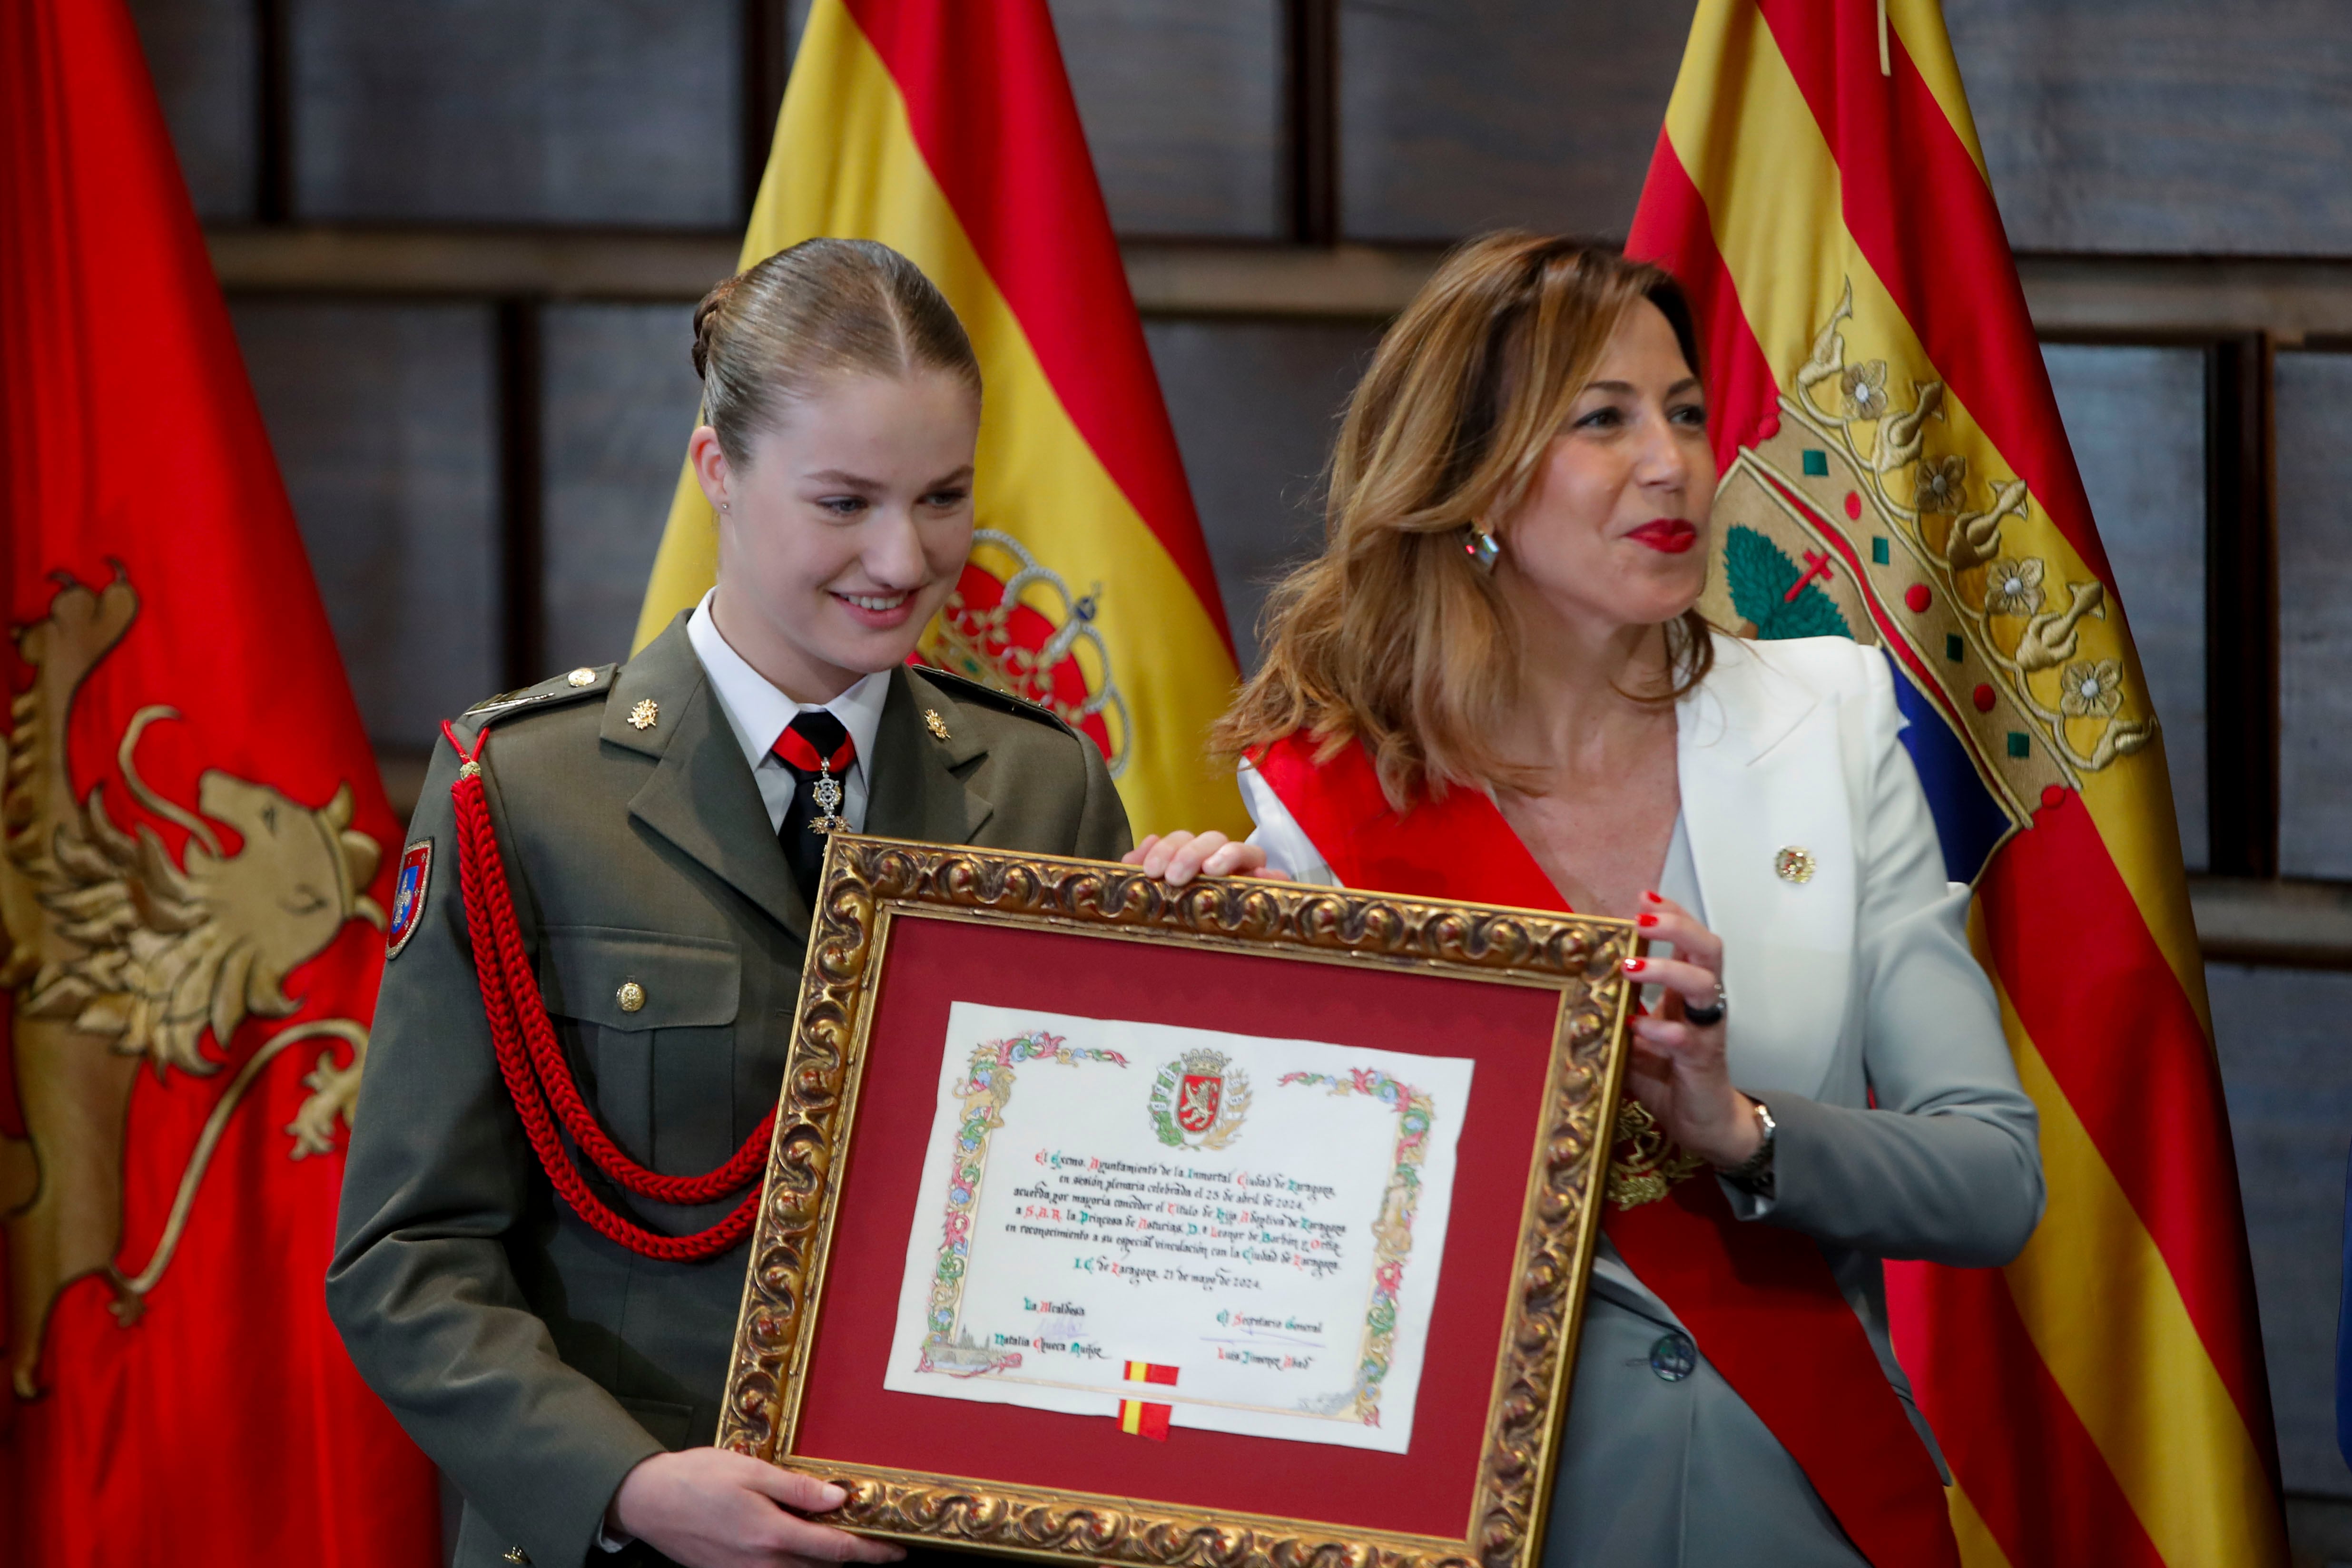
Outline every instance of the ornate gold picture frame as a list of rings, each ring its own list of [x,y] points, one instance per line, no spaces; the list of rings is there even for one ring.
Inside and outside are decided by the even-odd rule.
[[[1633,988],[1621,971],[1637,939],[1629,923],[1244,879],[1208,879],[1174,890],[1126,866],[840,834],[830,841],[718,1436],[720,1446],[833,1480],[849,1494],[830,1522],[894,1541],[1112,1564],[1379,1564],[1381,1568],[1532,1568],[1539,1554],[1590,1264],[1596,1245]],[[1020,1413],[1027,1444],[982,1436],[962,1465],[891,1463],[888,1432],[845,1444],[843,1409],[922,1408],[926,1420],[987,1427],[992,1407],[883,1393],[878,1379],[824,1346],[851,1333],[861,1311],[845,1302],[833,1329],[824,1321],[829,1278],[847,1282],[906,1251],[908,1227],[852,1193],[857,1234],[841,1231],[845,1189],[900,1179],[886,1132],[930,1111],[938,1073],[917,1084],[904,1064],[867,1069],[914,1003],[892,997],[947,984],[934,957],[910,956],[894,970],[892,954],[985,953],[992,942],[1056,956],[1019,980],[1047,998],[1064,975],[1150,1023],[1155,997],[1182,993],[1187,965],[1220,976],[1272,974],[1231,959],[1280,960],[1285,991],[1344,999],[1407,984],[1425,987],[1465,1040],[1486,1040],[1486,998],[1520,1035],[1496,1042],[1490,1096],[1525,1083],[1523,1180],[1516,1138],[1480,1157],[1508,1162],[1514,1191],[1491,1181],[1483,1212],[1492,1301],[1484,1323],[1423,1397],[1463,1406],[1434,1411],[1427,1429],[1469,1434],[1433,1462],[1382,1470],[1348,1450],[1207,1433],[1154,1449],[1076,1416]],[[1382,1475],[1380,1506],[1350,1506],[1345,1487],[1299,1485],[1296,1506],[1222,1507],[1212,1476],[1327,1464],[1349,1455],[1347,1474]],[[1109,1490],[1084,1483],[1108,1452],[1139,1480]],[[1446,1275],[1475,1260],[1467,1224],[1442,1255]],[[1425,1477],[1432,1496],[1396,1501],[1394,1477]],[[881,1118],[860,1142],[861,1109]],[[1423,1527],[1394,1528],[1400,1506]],[[1147,1495],[1163,1470],[1169,1499]]]

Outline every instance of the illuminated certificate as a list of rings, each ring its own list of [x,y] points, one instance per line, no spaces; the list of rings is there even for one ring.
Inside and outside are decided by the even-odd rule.
[[[1115,1417],[1129,1401],[1164,1406],[1171,1425],[1402,1453],[1408,1449],[1473,1063],[1468,1060],[957,1003],[953,1007],[900,1296],[886,1387],[907,1393]]]

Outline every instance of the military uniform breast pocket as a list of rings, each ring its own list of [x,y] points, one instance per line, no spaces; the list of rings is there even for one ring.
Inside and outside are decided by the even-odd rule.
[[[736,1035],[741,998],[741,956],[737,944],[724,939],[600,926],[546,927],[544,980],[550,1013],[569,1023],[570,1043],[591,1079],[599,1118],[627,1151],[658,1169],[690,1175],[726,1160],[740,1141],[734,1096]]]

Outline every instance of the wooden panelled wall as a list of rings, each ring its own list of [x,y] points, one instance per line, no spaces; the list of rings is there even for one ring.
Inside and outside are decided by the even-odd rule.
[[[420,743],[442,708],[568,664],[619,657],[696,398],[684,345],[689,304],[727,271],[764,160],[804,0],[131,0],[356,684],[396,789],[415,789]],[[2337,1018],[2352,1018],[2352,706],[2338,674],[2352,638],[2352,23],[2338,0],[1946,0],[1997,193],[2167,723],[2239,1133],[2300,1542],[2352,1558],[2351,1483],[2315,1401],[2333,1322],[2334,1228],[2352,1092]],[[1051,0],[1235,625],[1249,626],[1268,579],[1314,539],[1313,487],[1334,413],[1378,331],[1454,240],[1506,223],[1613,240],[1630,219],[1687,27],[1693,0]]]

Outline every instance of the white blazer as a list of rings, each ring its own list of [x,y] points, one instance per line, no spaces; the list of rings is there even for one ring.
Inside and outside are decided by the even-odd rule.
[[[1963,1109],[1972,1085],[1992,1103],[1972,1108],[2005,1122],[2021,1116],[2026,1151],[2033,1151],[2035,1123],[2008,1053],[1994,995],[1965,937],[1969,888],[1947,880],[1933,819],[1900,733],[1904,727],[1885,655],[1839,637],[1759,643],[1717,634],[1714,670],[1677,707],[1678,833],[1689,864],[1664,868],[1663,891],[1679,871],[1696,880],[1685,903],[1723,939],[1728,1048],[1735,1082],[1759,1099],[1800,1098],[1854,1109],[1898,1096],[1917,1113]],[[1334,884],[1335,874],[1269,786],[1244,765],[1240,781],[1271,866],[1304,882]],[[1811,874],[1782,874],[1782,852],[1800,852]]]
[[[1819,1241],[1900,1397],[1910,1395],[1886,1331],[1880,1259],[1916,1257],[1965,1268],[2003,1264],[2023,1248],[2043,1207],[2036,1112],[2018,1083],[1991,988],[1967,945],[1967,886],[1948,882],[1933,820],[1907,751],[1885,656],[1837,637],[1758,643],[1718,634],[1713,671],[1676,708],[1681,821],[1659,886],[1723,938],[1730,1076],[1777,1118],[1774,1193],[1768,1200],[1726,1186],[1736,1214],[1799,1230]],[[1545,1565],[1822,1562],[1851,1553],[1792,1460],[1705,1360],[1687,1380],[1653,1376],[1645,1353],[1659,1331],[1687,1332],[1613,1257],[1595,1265]],[[1305,882],[1334,883],[1331,870],[1264,780],[1244,767],[1241,782],[1271,864]],[[1784,850],[1803,851],[1811,874],[1799,881],[1776,869]]]

